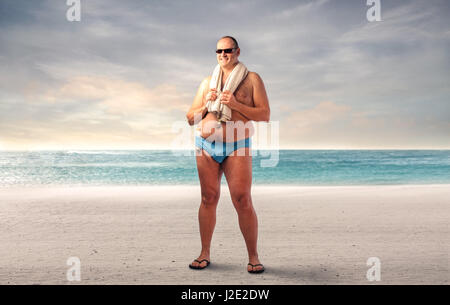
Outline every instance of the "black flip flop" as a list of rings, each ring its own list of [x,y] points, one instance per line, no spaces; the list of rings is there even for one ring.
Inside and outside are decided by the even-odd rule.
[[[196,259],[194,261],[199,263],[198,267],[191,264],[189,264],[189,268],[194,269],[203,269],[209,266],[211,262],[206,259],[204,259],[200,261]],[[199,265],[203,262],[205,261],[208,263],[203,267]]]
[[[248,270],[248,272],[254,274],[263,273],[265,270],[264,266],[261,264],[256,264],[254,265],[250,263],[247,264],[253,267],[252,268],[251,270]],[[258,267],[256,266],[261,266],[264,268],[257,270],[253,270],[254,267]]]

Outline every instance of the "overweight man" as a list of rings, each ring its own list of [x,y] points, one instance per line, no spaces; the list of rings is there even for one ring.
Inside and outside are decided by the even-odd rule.
[[[201,202],[198,215],[201,243],[200,255],[188,266],[192,269],[203,269],[209,266],[211,261],[211,242],[216,222],[216,210],[220,195],[221,175],[225,174],[233,204],[237,212],[240,229],[243,235],[248,253],[248,259],[247,272],[252,273],[262,273],[265,269],[258,256],[257,244],[258,234],[258,222],[251,195],[252,173],[251,138],[254,133],[253,121],[270,121],[270,111],[269,104],[263,81],[257,73],[248,71],[244,65],[239,62],[240,50],[237,40],[230,36],[224,36],[217,42],[216,55],[218,65],[211,76],[204,79],[198,90],[191,107],[186,116],[190,125],[197,124],[195,141],[196,149],[196,160],[201,189]]]

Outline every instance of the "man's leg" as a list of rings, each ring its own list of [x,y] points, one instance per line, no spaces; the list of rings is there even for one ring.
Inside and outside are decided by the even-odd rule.
[[[205,151],[201,150],[201,152],[196,155],[197,166],[201,189],[201,202],[198,215],[201,240],[202,247],[200,256],[196,259],[200,261],[204,259],[210,260],[210,249],[211,241],[216,222],[216,210],[220,194],[220,183],[223,172],[220,166],[220,164],[213,160],[211,156]],[[200,264],[194,261],[191,265],[204,267],[208,263],[204,262]]]
[[[239,225],[247,247],[249,258],[249,263],[255,265],[260,263],[258,256],[257,247],[258,225],[257,216],[252,203],[251,193],[252,173],[252,158],[250,155],[250,148],[240,148],[231,155],[221,164],[224,171],[228,184],[232,201],[238,215]],[[259,270],[263,268],[262,266],[256,266],[254,267],[248,266],[248,270]],[[243,150],[245,150],[245,155],[243,154]]]

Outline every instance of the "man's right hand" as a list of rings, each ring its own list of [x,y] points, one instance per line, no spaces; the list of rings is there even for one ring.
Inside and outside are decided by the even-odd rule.
[[[206,101],[215,101],[217,98],[217,89],[215,88],[211,88],[207,94],[206,97]]]

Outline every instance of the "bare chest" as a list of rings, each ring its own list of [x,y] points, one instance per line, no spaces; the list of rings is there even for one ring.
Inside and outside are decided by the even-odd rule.
[[[253,88],[251,82],[250,82],[248,77],[246,77],[238,87],[234,93],[234,95],[237,101],[248,106],[253,107],[254,107],[253,96],[252,91],[253,93]]]

